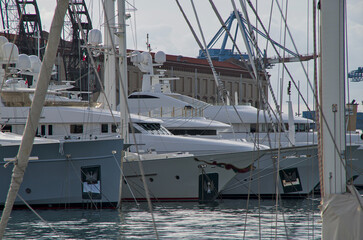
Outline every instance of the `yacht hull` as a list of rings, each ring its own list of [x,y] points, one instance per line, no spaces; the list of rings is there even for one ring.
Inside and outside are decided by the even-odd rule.
[[[82,205],[91,207],[97,207],[117,202],[119,196],[118,192],[119,186],[120,172],[118,167],[121,157],[121,153],[123,146],[123,140],[119,139],[113,140],[91,141],[72,141],[61,143],[52,143],[34,144],[32,152],[30,156],[39,158],[36,160],[30,160],[24,176],[23,182],[20,187],[18,194],[21,198],[17,197],[14,207],[26,205],[21,199],[22,197],[28,204],[35,206],[44,206],[48,208],[53,208],[77,205]],[[3,206],[5,202],[11,179],[13,163],[4,168],[4,158],[14,158],[18,152],[19,145],[11,145],[9,146],[0,146],[0,154],[1,158],[0,167],[0,205]]]
[[[208,201],[213,200],[218,196],[218,192],[222,190],[228,181],[232,179],[238,171],[249,171],[250,167],[257,155],[253,150],[249,152],[242,152],[218,154],[198,156],[193,156],[146,160],[142,161],[146,181],[150,198],[156,201]],[[146,200],[145,190],[143,185],[138,163],[138,161],[130,161],[124,163],[124,174],[122,190],[122,199],[126,201],[141,201]]]
[[[261,151],[261,157],[258,161],[254,163],[254,170],[247,173],[239,173],[229,182],[221,193],[224,198],[248,198],[246,197],[256,198],[260,197],[265,198],[273,197],[278,193],[285,198],[305,198],[308,196],[320,196],[320,190],[319,167],[317,155],[317,146],[302,146],[300,147],[283,148],[280,153],[280,160],[278,164],[278,150],[274,149]],[[363,175],[360,173],[363,168],[363,161],[358,157],[363,155],[363,149],[356,146],[348,150],[348,154],[347,175],[347,179],[353,179],[353,182],[356,187],[363,187]]]
[[[76,207],[98,208],[105,207],[116,207],[119,198],[120,170],[120,163],[122,144],[122,140],[101,140],[99,141],[76,141],[60,143],[34,144],[31,156],[40,158],[36,160],[30,160],[21,186],[19,190],[19,196],[15,203],[15,207],[24,207],[25,203],[20,199],[22,198],[29,204],[35,207],[53,208]],[[144,171],[151,199],[161,201],[210,201],[215,199],[228,181],[233,178],[238,171],[249,171],[249,167],[257,157],[254,151],[249,152],[229,153],[186,157],[178,156],[161,158],[157,155],[150,159],[141,161]],[[139,161],[125,161],[123,165],[122,176],[123,181],[121,199],[127,201],[146,200],[145,190],[142,183],[139,165]],[[4,162],[1,162],[0,171],[0,206],[4,205],[11,180],[12,164],[4,169]],[[18,149],[18,145],[0,147],[0,155],[2,159],[14,157]]]

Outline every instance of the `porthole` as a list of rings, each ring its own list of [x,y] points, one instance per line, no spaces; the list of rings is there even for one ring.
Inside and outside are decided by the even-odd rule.
[[[178,181],[180,178],[177,174],[175,177]]]

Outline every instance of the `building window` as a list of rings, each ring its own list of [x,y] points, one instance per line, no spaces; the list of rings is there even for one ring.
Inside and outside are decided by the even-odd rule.
[[[83,133],[83,125],[71,125],[70,128],[70,132],[76,134]]]
[[[48,125],[48,135],[53,135],[53,126],[52,125]]]
[[[108,124],[102,124],[101,127],[101,132],[104,133],[108,133]]]

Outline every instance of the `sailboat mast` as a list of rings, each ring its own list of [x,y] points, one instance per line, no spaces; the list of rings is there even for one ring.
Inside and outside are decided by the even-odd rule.
[[[326,197],[331,194],[337,194],[346,192],[346,175],[343,163],[340,154],[344,153],[346,143],[345,142],[345,52],[344,35],[345,37],[344,24],[344,7],[345,1],[335,0],[324,1],[320,1],[321,5],[321,37],[320,41],[321,51],[321,79],[320,92],[322,109],[322,122],[323,156],[324,196]]]
[[[128,122],[127,101],[128,88],[127,65],[127,59],[126,50],[127,52],[126,43],[126,21],[125,0],[118,0],[118,24],[119,30],[118,34],[119,42],[119,59],[120,73],[121,79],[119,79],[119,86],[120,92],[119,90],[120,107],[121,131],[122,137],[124,141],[128,141]]]
[[[104,82],[105,96],[101,96],[101,102],[106,103],[106,97],[111,105],[111,110],[116,110],[116,73],[115,69],[116,65],[116,56],[112,45],[115,41],[115,0],[105,0],[104,3],[104,45],[106,49],[104,61]]]
[[[57,49],[59,44],[61,31],[63,26],[64,18],[69,2],[68,0],[59,0],[57,4],[50,29],[47,45],[39,76],[39,80],[37,81],[36,90],[33,99],[20,147],[16,158],[17,162],[14,167],[9,190],[0,223],[0,240],[3,237],[9,217],[22,181],[28,164],[28,160],[32,149],[35,133],[38,125],[44,102],[50,79],[53,66],[56,56]]]
[[[322,117],[320,122],[322,137],[323,177],[323,186],[321,211],[322,217],[322,239],[327,239],[331,240],[340,239],[363,239],[362,225],[363,219],[363,199],[353,185],[347,185],[346,180],[346,157],[344,156],[346,147],[345,106],[345,16],[346,1],[336,0],[325,0],[320,1],[321,11],[321,30],[320,46],[321,56],[321,76],[319,90]]]

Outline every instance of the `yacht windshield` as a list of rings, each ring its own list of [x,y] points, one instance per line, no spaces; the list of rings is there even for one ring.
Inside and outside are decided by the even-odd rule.
[[[162,126],[158,123],[137,123],[137,125],[138,125],[148,132],[152,134],[159,135],[171,135],[171,134],[166,128]]]

